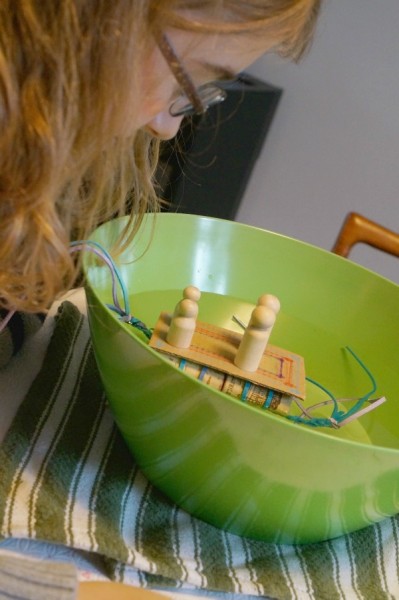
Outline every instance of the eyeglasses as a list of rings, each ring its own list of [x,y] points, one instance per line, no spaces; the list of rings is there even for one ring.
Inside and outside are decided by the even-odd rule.
[[[169,109],[170,115],[174,117],[187,116],[202,115],[211,107],[224,101],[227,95],[226,91],[211,83],[205,84],[197,88],[186,71],[182,63],[177,56],[167,37],[164,33],[158,32],[155,37],[160,50],[176,80],[184,93],[173,102]]]

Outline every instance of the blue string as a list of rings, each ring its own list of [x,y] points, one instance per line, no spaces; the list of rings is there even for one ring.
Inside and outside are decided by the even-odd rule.
[[[350,409],[346,412],[345,417],[346,418],[352,415],[356,412],[361,409],[362,405],[375,393],[377,389],[377,385],[374,377],[370,371],[363,362],[354,352],[348,345],[345,349],[349,351],[352,356],[358,363],[368,376],[371,382],[372,386],[371,390],[361,397],[355,405]]]
[[[143,333],[149,340],[152,336],[152,330],[147,327],[146,324],[137,318],[131,315],[126,314],[126,312],[115,306],[110,304],[105,304],[109,309],[119,314],[121,321],[131,325],[137,329],[143,332]]]
[[[315,418],[309,419],[304,417],[291,415],[286,415],[288,419],[296,423],[305,424],[312,427],[333,427],[333,424],[331,420],[327,418]]]
[[[91,246],[97,248],[108,260],[112,266],[112,270],[116,277],[121,288],[122,292],[125,310],[126,314],[130,314],[129,296],[125,285],[122,277],[110,254],[107,251],[101,244],[93,240],[78,240],[80,241],[71,242],[70,245],[71,247],[80,246]]]
[[[142,321],[130,314],[130,308],[128,292],[121,275],[111,256],[101,244],[92,240],[79,240],[70,243],[71,251],[78,250],[90,250],[103,259],[109,268],[111,273],[112,281],[114,304],[107,304],[106,306],[111,310],[117,313],[120,317],[122,321],[131,325],[144,333],[145,336],[149,339],[151,338],[152,332]],[[124,307],[123,309],[119,304],[115,287],[115,278],[116,278],[122,291]]]
[[[370,380],[372,385],[371,390],[361,397],[352,408],[345,412],[339,409],[338,403],[334,395],[324,386],[310,377],[306,377],[306,380],[320,389],[330,398],[334,406],[331,416],[328,418],[313,418],[291,415],[287,415],[287,418],[293,422],[305,424],[314,427],[334,427],[345,419],[351,416],[361,409],[364,403],[374,394],[377,389],[377,385],[375,379],[370,371],[362,361],[349,346],[344,347],[352,356],[366,373]],[[113,287],[113,291],[116,277],[122,291],[124,306],[124,310],[119,304],[115,290],[114,300],[115,304],[107,304],[107,307],[118,314],[123,321],[142,331],[147,338],[151,338],[152,332],[143,322],[130,314],[130,309],[128,293],[122,277],[110,254],[104,249],[100,243],[92,240],[70,242],[71,251],[80,249],[81,250],[95,248],[95,253],[105,261],[111,272]],[[245,401],[248,388],[244,388],[241,400]],[[265,404],[267,404],[267,397]]]
[[[336,418],[336,416],[340,413],[337,401],[335,397],[328,389],[318,382],[309,377],[306,377],[306,380],[313,385],[314,385],[320,389],[329,396],[332,401],[334,405],[333,413],[331,414],[332,418]]]
[[[372,385],[371,390],[365,394],[347,411],[339,410],[338,403],[335,397],[328,389],[318,382],[307,376],[306,380],[310,383],[316,386],[329,396],[333,403],[334,408],[330,417],[328,418],[311,418],[300,416],[288,415],[287,418],[293,422],[305,424],[314,427],[318,427],[323,426],[332,427],[336,426],[345,419],[351,416],[360,410],[364,404],[377,390],[377,385],[374,377],[370,371],[362,361],[348,345],[345,348],[357,362],[369,377]]]

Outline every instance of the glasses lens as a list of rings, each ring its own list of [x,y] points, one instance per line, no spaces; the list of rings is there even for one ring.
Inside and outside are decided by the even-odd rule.
[[[204,113],[211,107],[224,101],[227,95],[226,91],[212,84],[206,84],[199,87],[196,91],[204,107]],[[178,98],[170,107],[170,114],[175,117],[180,116],[185,116],[198,114],[189,100],[183,95]]]
[[[198,88],[198,93],[204,105],[208,108],[225,100],[226,96],[227,95],[225,91],[218,87],[213,85],[205,85]]]

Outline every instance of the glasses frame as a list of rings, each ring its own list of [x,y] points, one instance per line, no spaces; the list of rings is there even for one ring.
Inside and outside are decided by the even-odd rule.
[[[183,94],[173,102],[169,109],[170,116],[176,117],[194,115],[203,115],[211,107],[224,101],[227,95],[225,90],[211,83],[203,85],[197,88],[188,73],[185,69],[183,64],[176,54],[174,49],[165,33],[161,32],[156,32],[155,37],[159,49],[181,89]],[[184,96],[188,99],[188,103],[180,108],[177,107],[181,103]]]

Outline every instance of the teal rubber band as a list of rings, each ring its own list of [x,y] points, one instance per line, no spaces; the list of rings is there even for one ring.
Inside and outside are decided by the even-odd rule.
[[[270,406],[273,396],[274,392],[271,390],[269,390],[267,396],[263,405],[262,408],[268,409]]]
[[[250,388],[252,384],[248,381],[246,381],[241,395],[241,400],[245,402],[247,399],[247,395]]]
[[[203,367],[201,370],[200,374],[198,378],[201,382],[202,381],[208,370],[208,368],[207,367]]]

